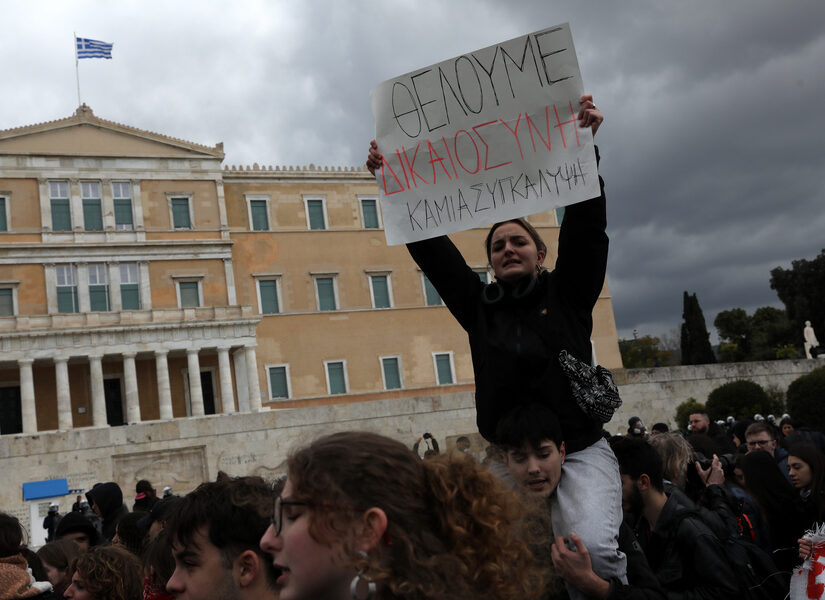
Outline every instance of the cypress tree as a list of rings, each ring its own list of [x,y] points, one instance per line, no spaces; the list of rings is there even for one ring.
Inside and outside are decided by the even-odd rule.
[[[695,293],[690,296],[686,290],[683,296],[683,323],[681,327],[681,353],[682,365],[707,364],[717,362],[709,341],[709,334],[706,327],[704,316]]]

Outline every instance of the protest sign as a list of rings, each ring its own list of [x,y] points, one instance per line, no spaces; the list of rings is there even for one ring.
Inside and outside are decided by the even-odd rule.
[[[578,127],[579,99],[584,89],[569,27],[564,23],[393,78],[375,87],[370,93],[378,147],[384,158],[384,168],[376,173],[387,243],[391,245],[420,240],[527,215],[585,200],[600,195],[591,130]]]

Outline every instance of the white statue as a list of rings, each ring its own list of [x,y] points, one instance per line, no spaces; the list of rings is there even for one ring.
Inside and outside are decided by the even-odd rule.
[[[819,342],[818,342],[813,329],[810,321],[805,321],[805,326],[803,331],[804,337],[804,348],[807,360],[813,358],[810,352],[811,349],[819,346]]]

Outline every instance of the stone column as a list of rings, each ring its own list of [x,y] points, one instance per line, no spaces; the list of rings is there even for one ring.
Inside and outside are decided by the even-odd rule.
[[[107,418],[105,400],[104,382],[102,368],[102,356],[89,356],[90,365],[92,416],[94,426],[102,426],[107,425]]]
[[[169,420],[173,418],[173,414],[167,355],[169,351],[163,350],[155,350],[158,389],[160,419]]]
[[[123,353],[124,382],[126,401],[127,424],[138,423],[141,421],[135,359],[136,353]]]
[[[227,414],[235,412],[235,408],[229,354],[229,349],[225,347],[219,347],[218,349],[220,388],[222,408],[222,413]]]
[[[258,372],[258,367],[255,346],[246,346],[245,351],[245,355],[247,371],[247,377],[249,396],[250,412],[258,412],[262,409]]]
[[[37,433],[37,428],[35,399],[34,392],[33,373],[32,369],[33,359],[22,359],[18,361],[20,372],[20,384],[23,433]]]
[[[191,412],[191,416],[202,416],[205,414],[204,410],[202,389],[200,375],[200,370],[198,354],[198,349],[191,349],[187,349],[189,389]]]
[[[62,357],[54,359],[56,375],[57,399],[58,425],[58,430],[68,430],[73,427],[72,412],[71,404],[67,358]]]

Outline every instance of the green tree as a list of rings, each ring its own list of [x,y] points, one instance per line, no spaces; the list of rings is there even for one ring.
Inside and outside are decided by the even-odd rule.
[[[619,347],[621,354],[623,364],[625,368],[647,368],[665,366],[673,364],[671,351],[660,348],[660,338],[646,335],[628,340],[623,339],[619,340]]]
[[[758,308],[751,317],[741,307],[719,312],[714,322],[721,342],[719,352],[721,362],[768,360],[787,357],[788,353],[787,345],[793,343],[793,335],[790,321],[785,311],[769,306]]]
[[[733,362],[747,360],[750,354],[750,340],[752,333],[751,319],[743,309],[735,308],[719,312],[714,321],[720,339],[726,346],[725,351],[722,356],[724,362]]]
[[[788,411],[795,419],[799,419],[812,429],[825,432],[825,367],[820,367],[798,378],[789,385],[786,402]]]
[[[709,417],[713,420],[726,419],[727,416],[731,415],[738,420],[752,416],[758,413],[765,415],[770,414],[781,414],[783,408],[781,402],[770,397],[760,385],[748,380],[739,380],[727,383],[716,388],[710,393],[706,404]]]
[[[709,336],[702,311],[695,293],[691,296],[685,291],[683,297],[683,322],[681,330],[681,360],[683,365],[707,364],[716,362],[709,340]]]
[[[677,407],[676,411],[675,420],[678,427],[684,430],[687,430],[690,415],[699,412],[706,412],[706,406],[695,399],[691,397]]]
[[[770,286],[776,291],[779,298],[784,304],[794,335],[795,345],[801,345],[801,338],[805,320],[810,320],[814,329],[818,331],[825,330],[825,303],[822,299],[823,290],[825,290],[825,248],[812,260],[801,259],[792,261],[791,269],[776,268],[771,271]]]

